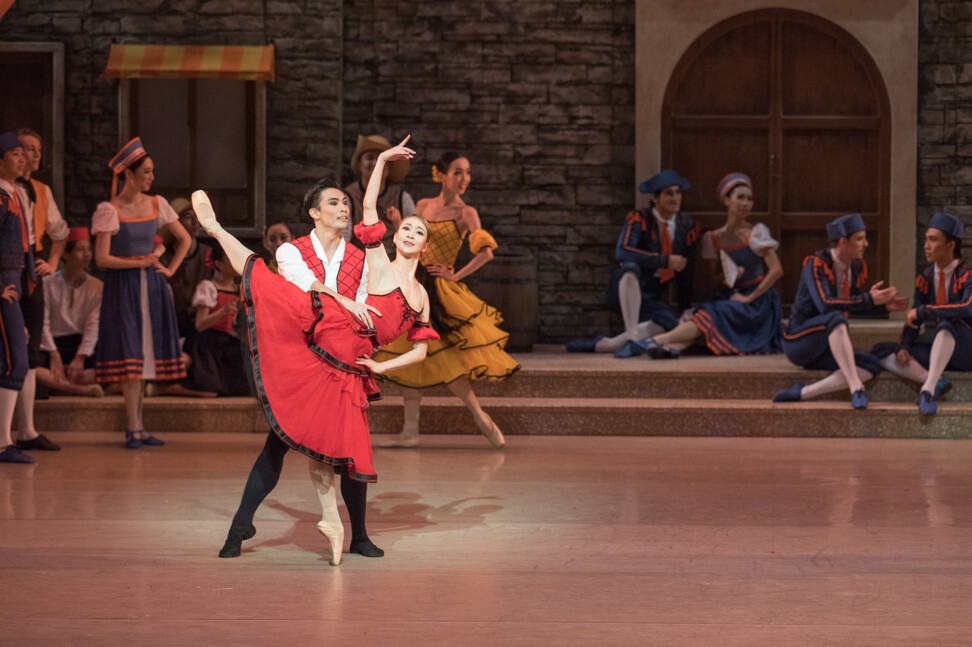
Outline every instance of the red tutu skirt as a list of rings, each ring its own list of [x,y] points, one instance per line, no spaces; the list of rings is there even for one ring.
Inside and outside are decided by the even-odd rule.
[[[273,431],[290,447],[316,460],[336,466],[347,465],[349,477],[373,483],[378,478],[373,463],[369,429],[366,411],[370,401],[381,397],[370,372],[355,363],[356,358],[371,355],[374,349],[373,337],[361,329],[345,308],[327,295],[305,292],[269,270],[261,259],[250,257],[243,275],[243,290],[247,311],[248,330],[257,392]]]

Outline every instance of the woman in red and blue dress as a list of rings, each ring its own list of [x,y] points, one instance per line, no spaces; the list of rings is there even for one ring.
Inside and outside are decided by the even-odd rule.
[[[157,446],[165,443],[145,432],[142,416],[144,380],[177,380],[185,377],[186,373],[179,346],[178,328],[172,295],[167,280],[180,265],[191,245],[190,237],[179,221],[177,215],[165,198],[146,194],[154,181],[154,165],[138,137],[123,147],[109,164],[114,174],[111,201],[99,203],[92,219],[91,234],[96,237],[95,262],[105,271],[103,296],[95,363],[96,379],[100,382],[121,382],[127,416],[126,447],[135,450],[143,445]],[[166,227],[178,243],[168,267],[154,253],[156,233]],[[123,180],[121,192],[116,191],[119,178]]]
[[[690,318],[672,330],[641,343],[649,357],[660,359],[678,358],[683,350],[700,339],[714,355],[747,355],[779,352],[781,344],[782,312],[780,297],[774,286],[784,273],[776,251],[779,245],[764,224],[751,225],[746,221],[753,207],[752,182],[746,174],[730,173],[718,185],[717,192],[727,209],[727,222],[723,227],[706,233],[702,240],[702,257],[716,261],[725,256],[732,262],[723,261],[723,267],[738,268],[736,277],[725,277],[728,288],[720,298],[702,304]]]
[[[367,306],[374,326],[366,329],[362,321],[326,292],[308,293],[267,268],[265,264],[217,223],[205,193],[198,191],[192,197],[200,224],[219,242],[233,268],[241,273],[256,388],[271,427],[265,446],[252,468],[220,557],[239,557],[242,541],[254,536],[253,518],[257,508],[277,483],[285,454],[291,448],[326,465],[346,468],[348,477],[372,483],[378,479],[373,465],[367,411],[370,402],[381,397],[373,376],[424,360],[428,342],[439,338],[429,325],[428,295],[414,276],[418,261],[428,244],[428,223],[420,216],[404,217],[395,236],[396,258],[390,261],[381,240],[386,227],[379,222],[376,203],[385,163],[414,156],[414,152],[404,146],[408,139],[380,154],[364,199],[364,218],[354,231],[365,247],[369,266]],[[329,540],[332,564],[340,564],[344,531],[337,512],[333,469],[313,472],[327,482],[317,484],[325,510],[318,528]],[[370,358],[379,345],[389,343],[407,331],[413,349],[387,362],[376,362]],[[331,187],[322,194],[321,207],[347,209],[347,198],[341,190]]]

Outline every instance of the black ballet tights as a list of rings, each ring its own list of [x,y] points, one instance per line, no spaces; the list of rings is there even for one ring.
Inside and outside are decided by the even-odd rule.
[[[238,510],[232,522],[232,527],[242,529],[251,526],[256,510],[276,485],[282,470],[283,460],[289,448],[272,430],[268,436],[263,449],[257,458],[248,477],[241,502]]]
[[[341,494],[347,508],[352,532],[352,541],[368,538],[366,526],[366,504],[368,483],[355,480],[348,475],[346,466],[339,469],[341,476]]]

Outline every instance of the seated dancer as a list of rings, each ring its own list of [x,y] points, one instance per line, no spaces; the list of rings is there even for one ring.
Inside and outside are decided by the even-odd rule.
[[[964,225],[961,220],[950,214],[939,212],[934,215],[925,234],[924,254],[929,265],[917,278],[913,306],[906,314],[906,323],[897,344],[878,344],[873,352],[882,359],[881,366],[894,373],[922,384],[917,404],[920,415],[933,416],[937,413],[936,398],[943,396],[951,387],[951,382],[942,376],[943,370],[972,371],[972,266],[962,261],[961,248]],[[934,329],[934,339],[931,343],[919,340],[922,324],[929,330]]]
[[[567,352],[611,352],[620,358],[635,357],[644,352],[642,347],[634,343],[675,328],[679,320],[662,298],[662,294],[674,279],[680,311],[685,311],[691,304],[693,296],[695,246],[700,237],[700,226],[689,216],[680,212],[683,191],[690,189],[690,182],[673,170],[664,170],[639,185],[639,192],[650,195],[651,208],[630,211],[616,244],[615,256],[618,262],[609,283],[607,303],[610,310],[621,313],[625,329],[623,333],[613,337],[599,335],[593,338],[573,340],[566,345]]]
[[[780,243],[773,239],[767,226],[761,223],[751,225],[746,221],[753,207],[752,183],[749,177],[741,173],[731,173],[723,178],[717,188],[717,193],[727,208],[727,221],[723,227],[706,233],[702,240],[702,257],[712,260],[722,260],[723,267],[735,268],[735,277],[725,277],[726,290],[720,297],[702,304],[689,319],[672,330],[636,344],[653,359],[673,359],[679,357],[682,350],[704,338],[705,345],[714,355],[747,355],[779,352],[780,344],[782,309],[779,295],[774,286],[783,273],[776,251]]]
[[[880,373],[880,363],[874,355],[855,350],[852,345],[848,329],[847,313],[901,311],[907,307],[907,299],[899,297],[896,287],[882,288],[883,281],[877,282],[866,291],[867,267],[863,257],[868,245],[865,222],[857,213],[839,217],[826,225],[831,247],[811,254],[804,261],[798,290],[792,307],[789,324],[783,335],[783,351],[791,362],[804,368],[832,370],[831,375],[810,385],[796,384],[774,395],[773,402],[792,402],[809,399],[847,387],[851,394],[851,406],[857,410],[868,407],[868,397],[863,384]]]
[[[364,198],[364,220],[354,231],[364,243],[371,270],[368,282],[367,310],[375,326],[367,327],[332,296],[316,289],[309,295],[280,276],[269,271],[267,265],[218,224],[205,192],[194,192],[193,203],[202,226],[221,245],[234,269],[241,273],[259,398],[271,424],[271,432],[249,475],[239,509],[234,518],[220,557],[239,557],[242,541],[254,535],[253,517],[256,509],[278,482],[285,453],[292,448],[329,466],[345,466],[351,479],[375,482],[366,409],[370,400],[380,397],[373,375],[424,360],[428,341],[438,337],[429,325],[428,296],[414,276],[420,255],[427,246],[428,224],[418,216],[403,219],[395,238],[397,256],[390,262],[381,242],[385,227],[378,220],[376,201],[380,181],[372,181]],[[329,540],[332,565],[340,563],[344,534],[335,499],[334,473],[333,469],[315,472],[325,481],[319,485],[329,493],[329,502],[318,528]],[[378,363],[369,358],[376,346],[393,340],[408,330],[414,349],[390,361]],[[408,140],[380,154],[374,174],[379,177],[386,162],[414,156],[414,152],[404,146]],[[345,195],[339,189],[326,189],[321,196],[321,208],[330,211],[348,208]]]

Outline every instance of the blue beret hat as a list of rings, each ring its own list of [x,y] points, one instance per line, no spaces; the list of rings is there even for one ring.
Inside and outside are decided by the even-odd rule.
[[[867,230],[863,219],[859,213],[854,213],[841,216],[828,223],[826,227],[829,241],[833,242],[838,240],[843,237],[848,237],[859,231]]]
[[[681,176],[675,171],[670,169],[666,169],[645,181],[640,184],[638,188],[640,193],[645,194],[652,194],[671,186],[677,186],[683,190],[689,189],[691,185],[689,181]]]
[[[16,133],[12,132],[7,132],[0,135],[0,156],[5,155],[9,150],[22,146]]]
[[[958,218],[950,214],[943,212],[936,212],[929,223],[929,228],[933,228],[941,230],[946,234],[955,238],[962,238],[964,231],[964,223]]]

